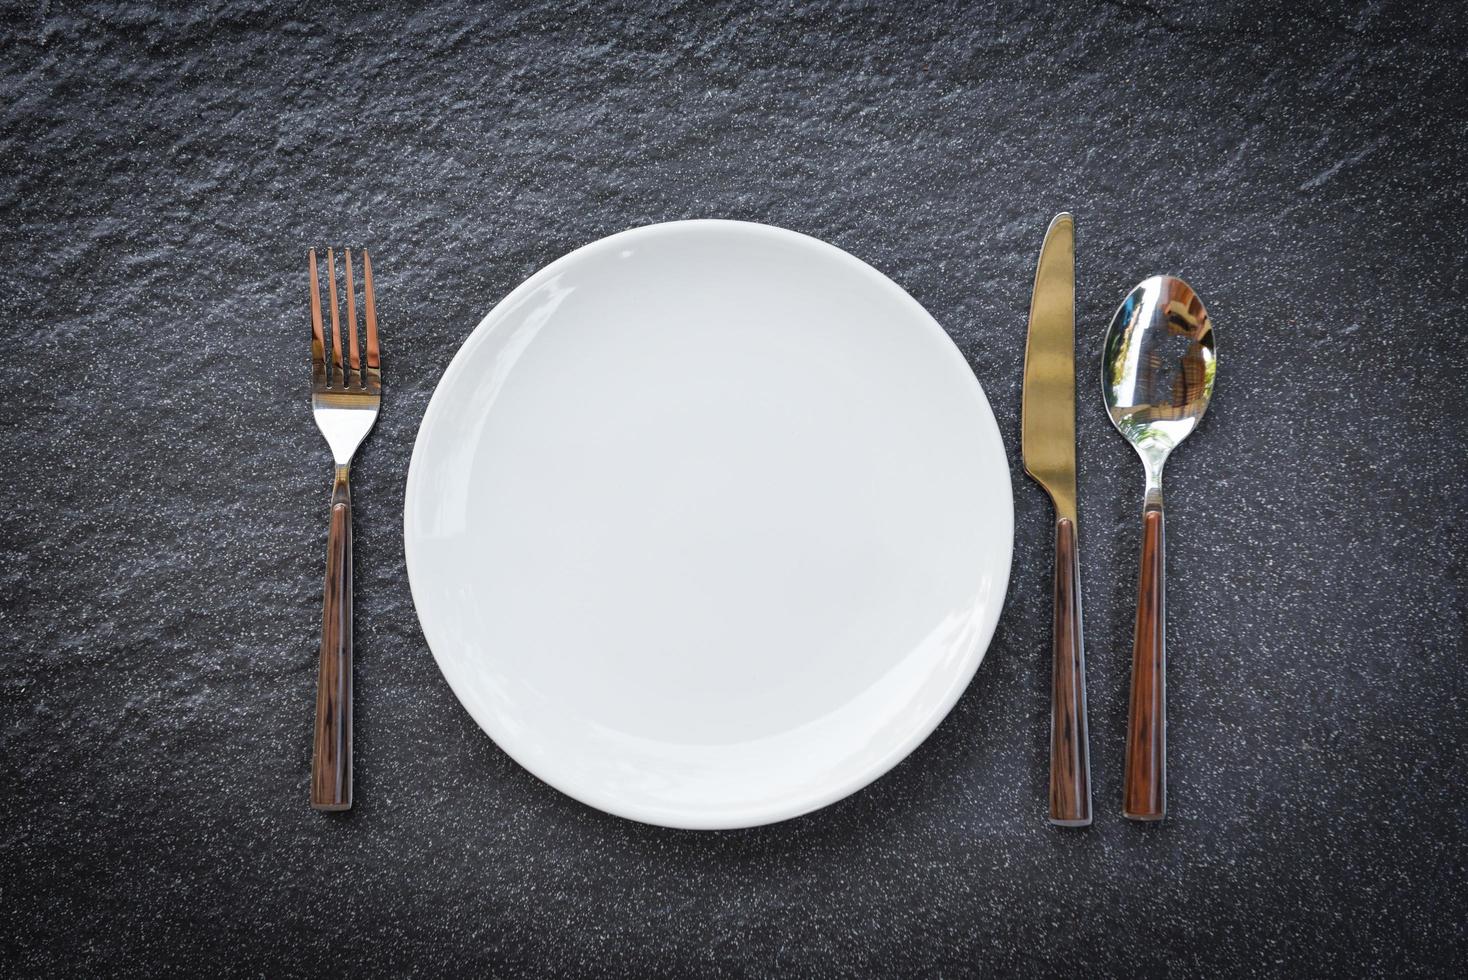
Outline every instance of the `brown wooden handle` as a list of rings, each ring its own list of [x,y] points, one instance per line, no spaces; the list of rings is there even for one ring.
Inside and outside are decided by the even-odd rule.
[[[1126,818],[1143,821],[1162,820],[1166,811],[1165,618],[1165,522],[1161,509],[1152,509],[1145,512],[1133,654],[1132,678],[1124,782],[1123,812]]]
[[[352,802],[352,597],[353,582],[351,508],[346,468],[339,466],[333,488],[327,551],[310,803],[316,810],[335,811],[350,809]]]
[[[1053,670],[1049,818],[1051,823],[1063,826],[1089,826],[1092,820],[1082,612],[1077,535],[1075,522],[1063,517],[1056,525],[1053,620]]]

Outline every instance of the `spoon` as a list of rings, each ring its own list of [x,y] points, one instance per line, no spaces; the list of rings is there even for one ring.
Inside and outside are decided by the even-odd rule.
[[[1213,328],[1200,298],[1184,281],[1170,276],[1156,276],[1143,281],[1128,294],[1109,326],[1103,354],[1102,391],[1111,421],[1140,455],[1146,476],[1141,557],[1124,781],[1123,815],[1143,822],[1163,819],[1166,811],[1166,783],[1164,523],[1161,476],[1168,455],[1194,430],[1209,405],[1215,380],[1216,362]]]

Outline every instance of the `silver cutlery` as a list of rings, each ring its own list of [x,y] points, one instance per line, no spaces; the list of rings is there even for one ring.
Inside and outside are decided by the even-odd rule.
[[[353,261],[350,249],[345,252],[346,320],[347,345],[344,358],[334,252],[328,248],[327,265],[331,314],[331,342],[328,348],[323,327],[316,251],[309,254],[311,317],[312,406],[315,420],[332,453],[336,471],[331,493],[310,801],[315,810],[348,810],[352,804],[352,584],[353,574],[350,465],[358,447],[377,419],[381,398],[380,357],[371,261],[365,249],[362,253],[364,287],[365,367],[360,356],[357,331]]]
[[[1104,344],[1102,392],[1112,422],[1141,456],[1146,478],[1143,514],[1143,531],[1124,780],[1123,815],[1139,822],[1161,820],[1166,812],[1165,618],[1165,532],[1161,477],[1168,456],[1196,427],[1210,403],[1216,371],[1214,332],[1206,310],[1196,293],[1184,281],[1167,275],[1148,278],[1129,293],[1112,320]]]

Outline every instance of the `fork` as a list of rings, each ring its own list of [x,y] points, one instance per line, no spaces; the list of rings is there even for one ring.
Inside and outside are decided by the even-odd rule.
[[[334,251],[329,248],[327,257],[332,341],[328,352],[323,326],[316,251],[309,252],[311,316],[312,407],[315,421],[329,445],[336,466],[331,494],[311,786],[311,806],[322,811],[348,810],[352,804],[352,617],[353,571],[349,472],[353,455],[377,419],[381,397],[380,357],[370,254],[362,250],[366,359],[365,372],[359,356],[352,253],[345,251],[347,357],[344,365]]]

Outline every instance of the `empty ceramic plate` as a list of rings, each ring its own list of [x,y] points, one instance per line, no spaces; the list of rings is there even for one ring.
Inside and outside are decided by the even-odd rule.
[[[916,301],[884,275],[838,248],[790,231],[737,221],[688,221],[644,227],[606,238],[553,262],[511,293],[474,330],[447,369],[424,415],[406,484],[405,549],[414,600],[432,653],[461,703],[501,748],[546,783],[592,806],[635,820],[681,828],[742,828],[803,814],[853,793],[898,763],[934,729],[971,679],[998,620],[1010,568],[1013,528],[1010,478],[1000,434],[981,387],[950,338]]]

